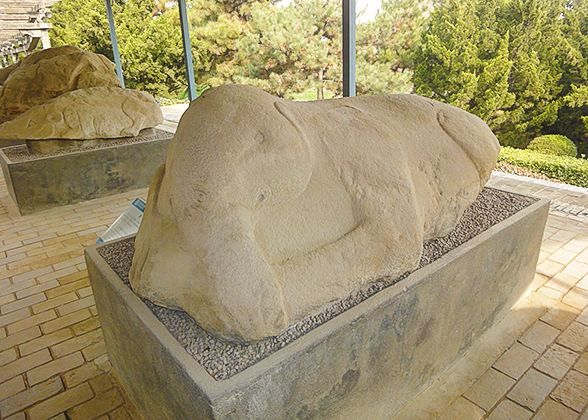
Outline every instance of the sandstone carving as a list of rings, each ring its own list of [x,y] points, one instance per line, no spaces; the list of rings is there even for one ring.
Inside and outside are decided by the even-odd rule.
[[[95,87],[86,89],[79,89],[64,94],[43,104],[33,107],[13,120],[0,125],[0,138],[5,140],[66,139],[86,139],[115,138],[136,136],[140,130],[156,126],[163,122],[163,116],[160,108],[151,95],[138,91],[113,87]]]
[[[0,79],[4,79],[0,87],[0,124],[13,119],[34,106],[44,103],[69,91],[91,87],[121,87],[120,82],[114,71],[114,65],[105,56],[88,52],[72,46],[62,46],[36,52],[28,56],[14,66],[0,74]]]
[[[482,120],[459,109],[414,95],[367,96],[303,103],[289,102],[247,86],[230,85],[208,90],[185,112],[169,150],[166,162],[154,175],[149,191],[147,209],[135,243],[136,250],[130,276],[133,289],[139,295],[161,305],[184,310],[206,330],[231,341],[251,341],[278,334],[306,316],[384,276],[398,276],[417,267],[425,239],[447,235],[484,186],[496,162],[500,144]]]

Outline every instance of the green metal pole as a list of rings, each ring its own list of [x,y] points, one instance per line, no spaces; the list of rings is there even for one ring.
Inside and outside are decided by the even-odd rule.
[[[189,30],[187,15],[186,0],[179,0],[178,3],[183,42],[184,54],[187,76],[189,97],[190,101],[196,99],[195,79],[194,76],[193,62],[191,50]]]
[[[121,63],[114,23],[113,15],[111,5],[111,0],[105,0],[106,9],[109,26],[112,46],[115,63],[116,67],[116,71],[120,81],[123,88],[125,88],[125,85],[123,76]]]

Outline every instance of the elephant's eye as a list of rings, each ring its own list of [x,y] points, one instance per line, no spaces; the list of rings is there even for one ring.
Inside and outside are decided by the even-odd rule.
[[[267,201],[271,193],[271,192],[268,188],[264,188],[260,190],[257,195],[257,199],[258,205]]]
[[[263,134],[261,132],[257,132],[254,138],[257,143],[263,143],[265,139]]]

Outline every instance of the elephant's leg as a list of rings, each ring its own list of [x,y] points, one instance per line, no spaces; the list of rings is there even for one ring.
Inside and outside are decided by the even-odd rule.
[[[278,265],[281,275],[286,307],[294,320],[299,319],[311,313],[326,302],[344,298],[367,282],[386,276],[396,277],[415,268],[421,257],[423,239],[422,218],[419,214],[413,191],[409,190],[402,192],[398,191],[390,197],[372,195],[365,198],[361,205],[362,218],[360,224],[355,229],[334,242],[309,253],[295,257]]]
[[[189,220],[179,224],[181,235],[191,240],[190,249],[184,250],[191,255],[191,271],[182,290],[178,290],[177,294],[182,301],[182,307],[205,329],[229,339],[251,341],[278,334],[288,326],[288,320],[284,308],[282,292],[273,269],[266,261],[255,241],[249,211],[236,207],[228,210],[220,210],[200,215],[199,219],[206,222],[196,224]]]

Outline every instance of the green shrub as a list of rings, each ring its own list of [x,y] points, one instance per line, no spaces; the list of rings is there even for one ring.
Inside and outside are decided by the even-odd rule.
[[[566,156],[575,157],[577,154],[577,149],[574,143],[568,138],[562,135],[545,135],[536,138],[529,143],[526,149],[534,150],[546,154],[560,156]]]
[[[524,150],[503,146],[501,149],[498,160],[528,169],[535,172],[541,173],[551,178],[557,179],[569,184],[584,187],[588,187],[588,160],[565,156],[548,155],[543,153],[531,150]]]

